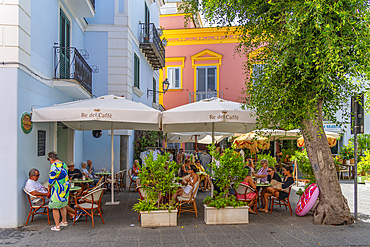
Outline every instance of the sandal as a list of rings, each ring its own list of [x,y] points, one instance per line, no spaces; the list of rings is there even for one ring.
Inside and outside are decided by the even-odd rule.
[[[248,211],[250,212],[248,213],[255,214],[255,211],[254,211],[250,209]]]
[[[65,227],[68,226],[68,222],[60,222],[59,226]]]
[[[262,208],[260,208],[259,211],[264,212],[268,213],[267,212],[269,211]]]
[[[60,231],[61,230],[59,225],[58,227],[56,226],[55,226],[50,229],[53,231]]]

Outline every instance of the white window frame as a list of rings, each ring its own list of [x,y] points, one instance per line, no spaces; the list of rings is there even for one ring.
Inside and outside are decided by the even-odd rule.
[[[167,67],[166,73],[167,77],[168,80],[170,84],[169,89],[181,89],[182,87],[182,67],[180,66],[170,66],[172,67]],[[175,82],[172,82],[172,78],[169,77],[169,70],[175,70],[178,69],[179,71],[179,83],[178,87],[175,86]]]
[[[218,71],[218,66],[197,66],[196,69],[196,92],[200,92],[198,90],[199,83],[197,82],[199,81],[198,76],[198,69],[201,68],[214,68],[215,70],[215,90],[211,92],[217,92],[218,86],[217,75]],[[204,92],[207,92],[208,84],[208,71],[207,69],[207,74],[205,78],[206,78],[206,88]]]

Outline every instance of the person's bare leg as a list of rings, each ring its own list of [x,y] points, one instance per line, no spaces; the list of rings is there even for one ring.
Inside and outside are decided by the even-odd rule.
[[[67,211],[66,207],[64,207],[60,209],[62,217],[62,222],[67,222]]]
[[[59,227],[59,223],[60,223],[59,221],[60,217],[59,213],[59,209],[53,209],[53,217],[55,222],[55,226],[58,227]]]
[[[66,207],[67,213],[71,218],[72,220],[75,215],[74,212],[74,208],[73,210],[70,206],[67,205]]]
[[[264,195],[265,207],[263,209],[264,212],[268,212],[268,197],[269,197],[273,194],[266,192]]]

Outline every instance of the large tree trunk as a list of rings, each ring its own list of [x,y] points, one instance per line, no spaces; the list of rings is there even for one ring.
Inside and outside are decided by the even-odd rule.
[[[333,225],[352,224],[355,218],[351,215],[347,200],[343,195],[341,189],[337,175],[333,158],[326,136],[324,133],[322,118],[322,114],[323,100],[319,100],[317,107],[318,109],[317,115],[315,120],[310,119],[306,119],[301,122],[303,127],[302,131],[309,160],[314,171],[315,176],[320,192],[320,196],[319,203],[314,213],[314,224],[326,224]]]

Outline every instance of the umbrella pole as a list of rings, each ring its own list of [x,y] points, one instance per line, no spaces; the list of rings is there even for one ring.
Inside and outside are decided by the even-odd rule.
[[[114,199],[114,178],[115,180],[114,173],[114,135],[113,122],[111,122],[111,202],[108,202],[104,205],[117,205],[120,203],[119,201],[115,202]]]
[[[214,122],[212,122],[212,146],[215,142],[214,137]]]

